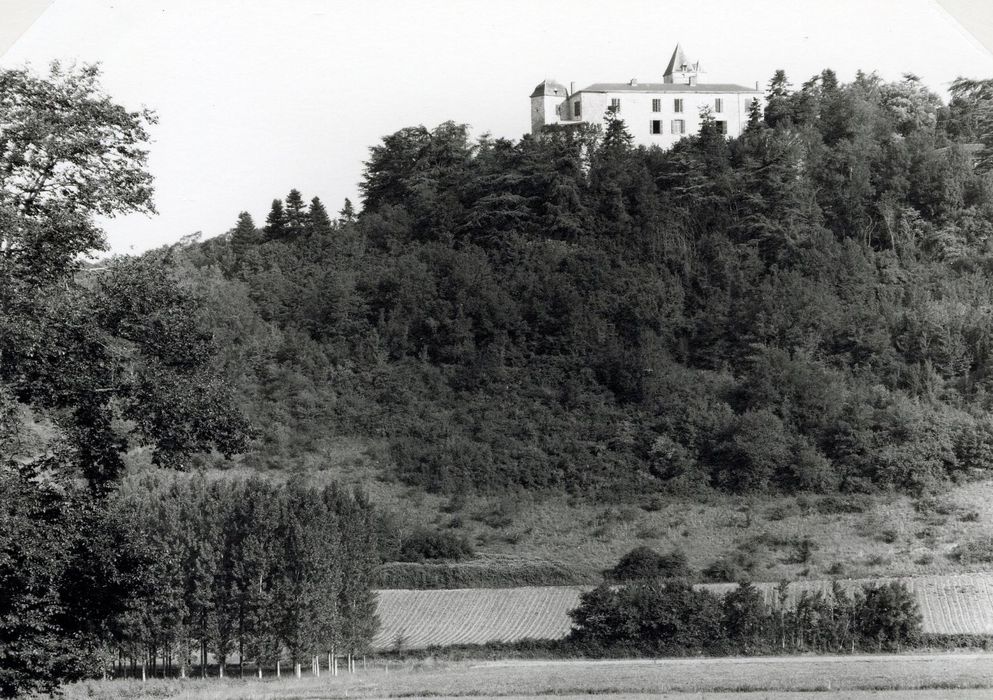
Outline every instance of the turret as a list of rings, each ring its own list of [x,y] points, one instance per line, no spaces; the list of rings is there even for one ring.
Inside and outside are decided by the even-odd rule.
[[[680,84],[697,85],[698,75],[701,71],[699,62],[691,63],[686,56],[681,46],[677,43],[669,63],[665,71],[663,78],[663,83],[674,84]]]
[[[537,85],[530,97],[531,101],[531,134],[539,134],[543,126],[561,121],[560,109],[568,96],[568,92],[563,85],[554,80],[547,79]]]

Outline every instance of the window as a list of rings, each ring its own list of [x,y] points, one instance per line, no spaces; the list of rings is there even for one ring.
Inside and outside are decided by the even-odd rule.
[[[652,99],[652,112],[656,113],[661,112],[661,99]]]
[[[650,125],[650,134],[662,134],[662,120],[651,120]]]
[[[621,111],[621,100],[618,98],[611,98],[610,112],[616,113]]]
[[[714,110],[717,114],[723,112],[723,98],[715,98],[715,105]]]
[[[679,113],[683,113],[683,99],[679,98],[674,99],[674,112]]]
[[[671,121],[671,134],[685,134],[685,120],[680,119],[676,119]]]
[[[573,103],[573,117],[581,117],[581,104],[578,100]]]
[[[715,123],[718,133],[727,135],[727,122],[718,120]]]

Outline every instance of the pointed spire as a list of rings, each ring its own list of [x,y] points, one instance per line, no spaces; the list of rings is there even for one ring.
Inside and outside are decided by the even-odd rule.
[[[696,84],[697,76],[700,71],[699,62],[691,63],[685,54],[680,44],[677,44],[663,76],[663,83],[686,82],[692,85]]]
[[[677,71],[681,72],[684,66],[689,66],[689,62],[680,44],[678,42],[675,49],[664,73],[664,76],[670,76]]]

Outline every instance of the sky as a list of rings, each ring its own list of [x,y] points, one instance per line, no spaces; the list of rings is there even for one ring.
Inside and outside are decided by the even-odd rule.
[[[942,95],[955,77],[993,78],[993,56],[933,0],[596,0],[157,0],[54,0],[0,58],[0,69],[28,65],[41,72],[53,60],[101,63],[104,87],[115,100],[130,108],[146,106],[156,110],[160,122],[152,128],[149,167],[156,180],[157,216],[130,215],[103,222],[113,253],[135,253],[170,243],[199,230],[206,239],[229,230],[244,209],[261,225],[272,201],[296,187],[308,200],[317,194],[333,213],[349,196],[356,204],[367,150],[384,136],[410,125],[434,126],[448,119],[471,125],[473,133],[516,139],[529,130],[529,94],[546,77],[581,88],[593,82],[659,81],[677,41],[706,72],[700,81],[766,85],[775,70],[782,67],[796,86],[828,66],[847,82],[860,68],[892,81],[911,71]]]

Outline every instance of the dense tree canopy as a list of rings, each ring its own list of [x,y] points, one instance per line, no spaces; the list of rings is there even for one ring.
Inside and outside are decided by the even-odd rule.
[[[82,267],[81,257],[103,247],[103,237],[94,216],[153,210],[144,144],[152,114],[124,110],[101,91],[96,67],[64,69],[56,64],[43,79],[23,70],[0,71],[0,315],[0,492],[0,637],[0,692],[6,696],[56,686],[60,681],[93,672],[110,617],[123,603],[140,557],[132,551],[111,553],[112,542],[127,540],[127,524],[110,519],[98,497],[111,490],[123,466],[122,454],[131,446],[148,445],[160,464],[182,465],[192,452],[214,449],[230,454],[246,446],[246,423],[230,403],[230,390],[211,367],[212,339],[196,297],[177,280],[161,259],[113,260],[99,267]],[[79,489],[80,476],[90,486],[89,493]]]
[[[251,302],[236,318],[218,318],[214,335],[230,339],[223,363],[266,435],[249,459],[254,463],[306,463],[330,434],[386,439],[391,449],[382,464],[395,478],[436,491],[564,490],[614,499],[713,486],[731,491],[928,489],[944,481],[989,473],[993,448],[989,324],[993,200],[989,176],[972,162],[992,100],[980,83],[959,82],[947,107],[913,75],[891,84],[865,72],[846,85],[827,69],[794,89],[785,73],[773,76],[764,109],[756,102],[743,135],[727,141],[711,122],[667,152],[633,147],[619,115],[608,115],[606,129],[551,127],[539,136],[471,141],[463,124],[405,128],[372,147],[362,186],[365,206],[353,224],[350,212],[328,229],[241,250],[220,238],[183,251],[176,262],[207,286],[217,309]]]

